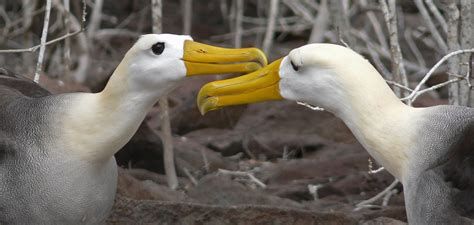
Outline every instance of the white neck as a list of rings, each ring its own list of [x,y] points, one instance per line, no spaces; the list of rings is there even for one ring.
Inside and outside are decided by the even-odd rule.
[[[123,73],[119,66],[111,77],[105,89],[101,92],[96,94],[88,93],[82,93],[72,94],[70,104],[71,108],[64,114],[62,119],[63,123],[63,133],[59,134],[63,142],[59,144],[72,153],[78,155],[86,160],[99,162],[103,160],[108,160],[129,141],[145,118],[146,114],[158,99],[159,94],[155,93],[150,93],[142,90],[138,91],[132,91],[127,81],[127,74]]]
[[[383,166],[393,175],[401,180],[405,169],[409,150],[407,147],[412,146],[415,129],[416,114],[417,110],[404,104],[398,99],[379,74],[371,66],[370,69],[360,70],[357,72],[364,72],[363,76],[356,76],[362,80],[357,80],[357,78],[346,80],[344,85],[347,89],[345,93],[344,101],[338,104],[338,109],[334,113],[344,121],[359,141],[374,159]]]

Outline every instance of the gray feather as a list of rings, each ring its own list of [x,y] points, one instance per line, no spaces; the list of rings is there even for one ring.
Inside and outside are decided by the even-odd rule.
[[[406,193],[405,197],[409,221],[414,221],[414,224],[474,224],[474,187],[474,109],[460,106],[440,106],[424,109],[429,110],[420,127],[417,145],[413,150],[417,156],[409,161],[410,174],[404,183]]]
[[[0,224],[4,225],[19,224],[103,224],[112,206],[115,194],[117,180],[117,170],[114,158],[102,165],[92,165],[85,161],[71,156],[67,149],[50,149],[57,136],[58,116],[69,108],[68,99],[73,95],[49,95],[47,91],[32,82],[14,76],[2,74],[0,80]]]

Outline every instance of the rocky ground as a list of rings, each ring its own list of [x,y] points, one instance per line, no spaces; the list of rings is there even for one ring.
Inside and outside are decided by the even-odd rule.
[[[398,193],[392,195],[384,207],[381,199],[371,207],[356,210],[356,204],[377,194],[395,179],[385,171],[375,174],[368,174],[368,155],[341,120],[326,112],[315,111],[292,102],[284,101],[229,108],[200,116],[194,104],[194,93],[192,86],[200,86],[201,81],[191,81],[172,94],[172,119],[177,168],[180,179],[180,189],[172,190],[167,187],[163,171],[161,143],[156,131],[159,124],[153,111],[133,139],[117,155],[117,160],[121,167],[118,197],[109,224],[127,224],[133,221],[138,223],[169,224],[376,224],[402,224],[406,222],[402,186],[397,186]],[[231,174],[221,170],[240,171],[254,175],[264,186],[244,176]],[[441,101],[424,97],[417,105],[433,104]],[[310,186],[318,188],[314,193],[309,190]]]

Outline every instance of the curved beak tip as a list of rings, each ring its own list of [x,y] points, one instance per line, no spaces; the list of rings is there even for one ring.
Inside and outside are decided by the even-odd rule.
[[[205,115],[208,112],[213,110],[218,109],[217,104],[218,99],[214,97],[203,97],[199,100],[198,104],[201,115]]]

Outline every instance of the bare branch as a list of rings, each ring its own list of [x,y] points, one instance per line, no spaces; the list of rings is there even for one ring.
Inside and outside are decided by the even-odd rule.
[[[192,21],[192,15],[193,11],[192,10],[192,6],[193,0],[181,0],[181,3],[183,11],[183,34],[189,35],[190,33],[191,35]]]
[[[387,25],[389,33],[390,43],[390,48],[392,63],[392,70],[393,78],[396,82],[400,83],[404,86],[408,86],[408,82],[403,62],[403,58],[401,52],[398,36],[397,22],[396,11],[395,0],[388,0],[388,5],[386,0],[380,0],[381,7],[384,15],[385,21]],[[399,96],[404,97],[404,91],[397,88],[395,91]]]
[[[248,172],[240,171],[231,171],[223,169],[218,169],[218,173],[226,175],[241,176],[245,176],[252,180],[255,183],[262,188],[266,188],[266,185],[252,174]]]
[[[329,24],[329,12],[327,8],[327,0],[321,0],[319,7],[318,13],[313,22],[313,26],[311,30],[311,33],[309,38],[308,43],[315,43],[322,42],[324,38],[324,34],[326,31]]]
[[[445,41],[443,39],[433,22],[422,0],[415,0],[415,3],[420,12],[432,35],[434,39],[435,40],[442,51],[442,53],[444,53],[448,52],[448,48]]]
[[[474,47],[474,37],[471,43],[472,34],[473,36],[472,27],[472,23],[473,19],[472,12],[472,0],[461,0],[460,13],[460,30],[459,34],[460,44],[462,49],[465,49]],[[469,106],[474,106],[474,101],[471,102],[470,97],[474,92],[469,86],[470,79],[468,78],[459,83],[459,95],[460,105]],[[465,63],[469,61],[469,55],[465,54],[466,55],[460,55],[460,62],[462,62],[459,66],[459,74],[465,74],[469,73],[469,65]]]
[[[448,85],[452,83],[458,82],[463,79],[458,78],[454,78],[454,79],[449,80],[445,82],[441,83],[435,85],[417,92],[416,93],[411,99],[412,103],[413,102],[417,99],[417,97],[430,91],[432,91]],[[408,98],[404,98],[401,100],[407,100],[410,98],[406,97]]]
[[[102,16],[102,12],[103,0],[95,0],[93,7],[92,13],[90,19],[89,26],[88,24],[87,36],[88,38],[92,38],[93,37],[95,32],[99,29],[101,21]]]
[[[162,135],[161,137],[163,142],[164,162],[165,171],[169,187],[174,190],[177,189],[178,185],[179,185],[175,167],[173,147],[173,140],[170,121],[169,114],[169,109],[167,96],[163,96],[159,101],[160,110],[159,113]],[[162,33],[162,0],[151,0],[152,19],[153,23],[152,28],[153,33]]]
[[[234,29],[235,27],[234,46],[236,48],[240,48],[242,45],[242,19],[244,11],[244,7],[243,0],[234,0],[236,1],[236,5],[235,10],[236,10],[235,17],[235,24]]]
[[[433,0],[425,0],[425,2],[427,5],[429,9],[439,23],[440,23],[441,27],[445,34],[446,32],[447,34],[448,27],[447,23],[443,16],[440,12],[439,10],[433,2]]]
[[[266,28],[265,37],[263,43],[263,51],[267,54],[269,53],[271,45],[272,45],[275,27],[275,24],[277,16],[279,3],[279,0],[271,0],[270,2],[270,6],[268,20],[268,24]]]
[[[442,8],[445,12],[447,18],[448,28],[447,39],[448,51],[452,52],[453,51],[460,49],[458,38],[458,30],[460,14],[456,4],[457,4],[457,0],[446,0],[442,2],[446,6]],[[456,83],[449,86],[448,94],[449,96],[449,104],[455,105],[459,105],[459,84]],[[459,57],[451,57],[448,62],[448,73],[454,74],[458,74]]]
[[[183,170],[186,175],[193,184],[195,186],[197,186],[198,183],[197,180],[191,173],[187,168],[183,168]]]
[[[51,0],[47,0],[46,3],[46,9],[44,18],[43,29],[41,39],[40,49],[37,63],[34,78],[34,82],[39,83],[40,73],[41,73],[43,60],[46,45],[45,45],[47,38],[49,23],[50,14],[51,10]]]
[[[470,49],[457,50],[446,55],[433,66],[418,84],[410,95],[403,99],[413,99],[414,96],[419,92],[421,88],[436,70],[439,67],[447,60],[451,57],[461,54],[469,53],[473,53],[474,52],[474,48]]]
[[[389,49],[389,48],[386,41],[387,40],[378,19],[376,17],[374,12],[372,11],[367,11],[366,15],[373,28],[379,43],[382,47],[382,48]],[[368,3],[367,4],[367,0],[361,0],[360,2],[362,6],[367,7]]]
[[[12,49],[0,50],[0,53],[15,53],[30,52],[34,52],[39,49],[43,45],[41,44],[28,48],[24,49]],[[44,42],[44,46],[47,46],[54,43],[61,41],[65,39],[76,35],[82,32],[84,30],[79,30],[72,33],[66,34],[62,36],[52,40],[45,43]]]
[[[64,57],[64,72],[66,77],[69,77],[71,60],[70,50],[71,48],[70,41],[69,39],[65,39],[64,46],[63,59]],[[70,33],[70,15],[71,17],[70,10],[70,1],[68,0],[63,0],[63,4],[65,9],[64,22],[65,29],[66,33]]]
[[[407,43],[411,51],[417,60],[421,67],[426,67],[426,63],[423,57],[412,36],[412,30],[409,28],[407,28],[404,33],[404,36]]]
[[[366,205],[371,205],[379,199],[390,193],[393,188],[399,183],[398,179],[395,179],[388,187],[381,192],[379,193],[375,196],[367,200],[361,202],[357,204],[355,209],[353,210],[356,211],[357,211],[363,208],[365,208],[368,206]]]

